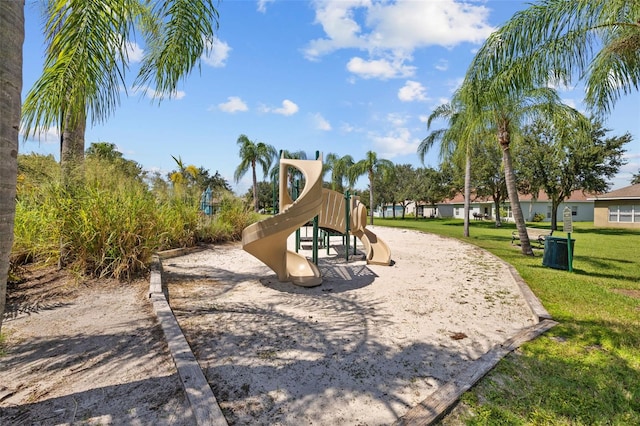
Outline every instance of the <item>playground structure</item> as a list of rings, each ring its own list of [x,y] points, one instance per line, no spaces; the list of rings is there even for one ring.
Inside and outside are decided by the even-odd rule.
[[[341,193],[322,188],[322,159],[312,160],[301,160],[281,158],[279,176],[279,213],[273,216],[250,225],[242,231],[242,248],[270,267],[277,275],[279,280],[285,282],[289,281],[302,287],[312,287],[322,284],[322,276],[316,264],[302,255],[287,249],[287,240],[291,234],[317,217],[317,227],[345,235],[353,235],[361,240],[365,249],[366,263],[387,265],[391,263],[389,247],[366,227],[367,208],[354,196],[347,205],[347,198]],[[287,167],[294,167],[304,175],[305,186],[295,201],[291,197],[287,189]]]

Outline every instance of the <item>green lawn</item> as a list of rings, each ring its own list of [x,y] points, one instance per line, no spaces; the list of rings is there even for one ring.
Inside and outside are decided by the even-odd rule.
[[[430,219],[375,219],[375,225],[408,228],[457,238],[488,250],[515,267],[555,320],[560,324],[507,357],[472,389],[463,396],[462,402],[471,409],[464,422],[475,425],[518,424],[560,425],[640,425],[640,231],[613,229],[595,229],[591,223],[575,222],[572,236],[575,240],[573,272],[548,268],[542,265],[543,250],[535,250],[536,257],[523,256],[519,248],[511,245],[511,233],[516,227],[511,223],[498,228],[490,221],[471,222],[470,238],[463,238],[462,221]],[[528,226],[546,227],[550,224],[533,223]],[[562,232],[556,232],[559,237],[567,236]]]

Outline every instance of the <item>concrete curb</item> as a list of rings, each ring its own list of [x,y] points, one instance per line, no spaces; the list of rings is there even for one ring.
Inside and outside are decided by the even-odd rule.
[[[207,381],[169,305],[166,290],[162,284],[162,266],[161,259],[182,255],[196,250],[187,250],[180,249],[158,254],[152,256],[149,297],[165,337],[195,419],[198,425],[227,426],[227,422]]]

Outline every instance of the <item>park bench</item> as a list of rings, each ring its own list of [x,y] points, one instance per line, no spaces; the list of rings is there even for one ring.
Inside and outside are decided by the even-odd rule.
[[[531,228],[527,227],[526,230],[529,237],[530,242],[537,241],[540,246],[544,248],[544,242],[546,237],[552,235],[553,231],[549,229]],[[512,245],[514,245],[516,240],[519,240],[519,235],[517,229],[512,232]]]

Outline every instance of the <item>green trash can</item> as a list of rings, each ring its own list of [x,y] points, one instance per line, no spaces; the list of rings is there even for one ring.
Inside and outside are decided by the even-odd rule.
[[[569,270],[569,261],[567,243],[567,238],[548,236],[545,239],[545,243],[543,259],[542,265],[556,269]],[[575,239],[571,239],[571,254],[573,259],[575,243]]]

